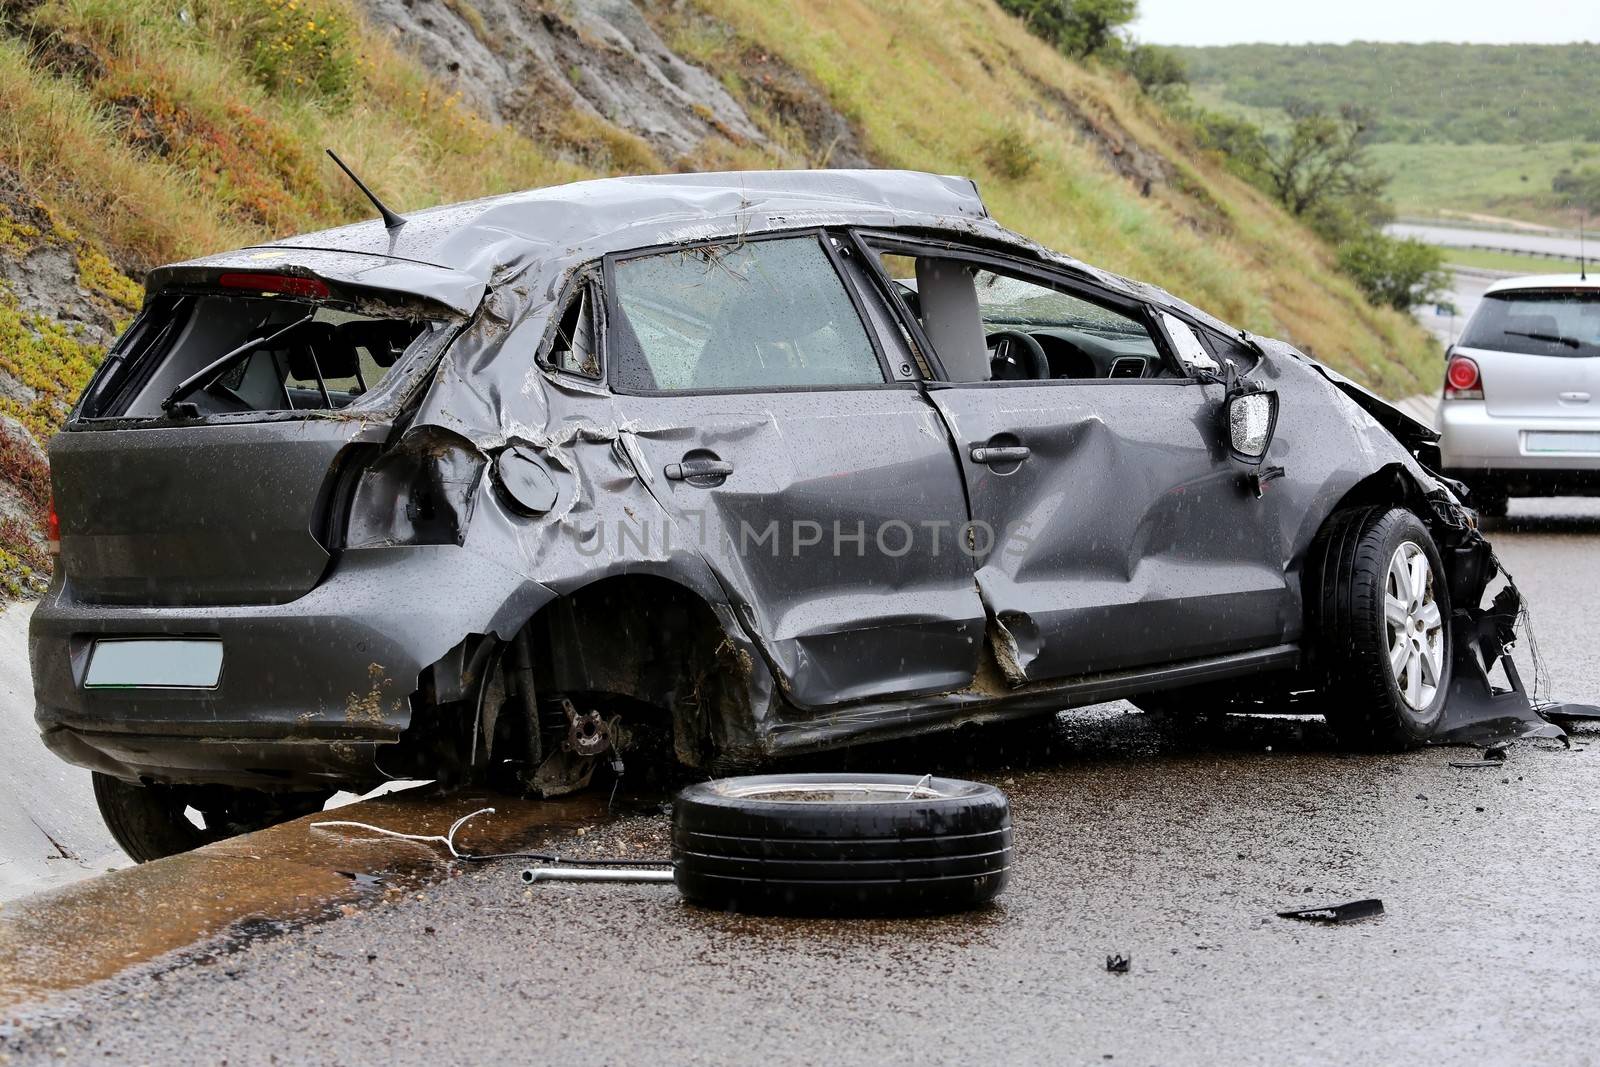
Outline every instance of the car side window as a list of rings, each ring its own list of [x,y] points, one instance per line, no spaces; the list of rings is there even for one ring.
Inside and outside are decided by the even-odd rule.
[[[953,257],[883,254],[880,261],[902,303],[919,324],[952,381],[1142,379],[1178,377],[1162,356],[1157,340],[1142,315],[1093,300],[1020,274],[1008,273]]]
[[[619,319],[613,325],[612,384],[626,391],[757,390],[871,385],[886,381],[881,361],[848,291],[817,236],[799,237],[702,245],[616,261],[612,288]]]
[[[545,357],[545,362],[554,369],[591,378],[600,378],[600,366],[595,344],[593,294],[589,284],[581,284],[570,299],[558,322]]]

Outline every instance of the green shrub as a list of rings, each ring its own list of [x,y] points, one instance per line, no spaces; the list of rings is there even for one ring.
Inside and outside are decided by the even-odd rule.
[[[1128,46],[1123,57],[1123,64],[1144,92],[1160,98],[1180,96],[1189,83],[1186,66],[1178,52],[1168,47],[1132,41]]]
[[[223,0],[240,36],[251,75],[266,89],[290,95],[310,97],[338,106],[348,102],[358,79],[357,61],[353,44],[357,32],[348,13],[316,0]]]
[[[1019,181],[1032,173],[1039,161],[1037,150],[1024,132],[1018,126],[1007,126],[990,133],[983,145],[983,157],[990,170],[998,176],[1009,181]]]
[[[1118,32],[1137,17],[1137,0],[998,0],[1002,8],[1020,17],[1032,32],[1055,45],[1069,56],[1080,59],[1117,50],[1121,42]]]
[[[1552,191],[1567,204],[1590,214],[1600,214],[1600,168],[1591,165],[1577,168],[1563,168],[1552,178]]]
[[[1338,248],[1338,260],[1341,268],[1353,278],[1373,303],[1404,311],[1423,304],[1440,301],[1450,282],[1450,276],[1443,266],[1443,255],[1440,250],[1415,239],[1395,239],[1373,229],[1346,242]]]

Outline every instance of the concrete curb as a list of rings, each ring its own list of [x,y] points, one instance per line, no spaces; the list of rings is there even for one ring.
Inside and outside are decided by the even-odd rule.
[[[311,823],[333,819],[362,821],[408,833],[443,834],[455,819],[486,806],[497,809],[475,819],[456,836],[463,852],[545,851],[577,830],[609,821],[604,797],[597,792],[541,802],[478,794],[441,795],[420,790],[363,801],[329,813],[319,813],[172,857],[132,867],[4,904],[0,914],[0,1013],[16,1018],[62,995],[172,953],[221,950],[262,924],[273,930],[340,914],[341,909],[415,889],[449,877],[453,864],[441,846],[370,835],[357,830],[311,829]]]

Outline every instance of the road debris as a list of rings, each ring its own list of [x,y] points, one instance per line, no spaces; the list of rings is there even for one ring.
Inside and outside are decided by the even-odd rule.
[[[638,869],[606,869],[598,870],[574,867],[550,866],[524,869],[520,876],[523,882],[529,884],[541,881],[601,882],[635,883],[671,883],[674,878],[672,870]]]
[[[465,824],[478,815],[495,813],[494,807],[485,807],[458,818],[444,835],[430,835],[406,833],[358,821],[341,820],[313,822],[310,829],[323,829],[340,828],[364,830],[382,836],[425,843],[439,843],[445,846],[452,858],[465,859],[471,858],[459,852],[454,843],[455,836]]]
[[[1129,973],[1131,966],[1131,956],[1117,954],[1106,956],[1106,969],[1109,973],[1120,974]]]
[[[1482,759],[1474,761],[1451,761],[1450,766],[1459,769],[1494,767],[1502,767],[1508,757],[1508,750],[1503,746],[1491,746],[1485,749]]]
[[[1279,918],[1334,924],[1340,924],[1383,914],[1385,909],[1381,900],[1373,898],[1326,906],[1276,912]]]
[[[1562,725],[1567,723],[1600,721],[1600,706],[1567,702],[1542,706],[1537,709],[1539,714]]]
[[[665,859],[635,858],[565,858],[553,853],[525,852],[509,852],[480,854],[460,852],[456,847],[455,838],[467,822],[480,815],[495,813],[495,807],[484,807],[455,820],[444,835],[431,835],[406,833],[363,822],[345,820],[321,821],[310,824],[310,829],[317,830],[338,828],[361,830],[382,836],[422,843],[435,843],[444,845],[452,858],[469,862],[485,862],[504,859],[519,859],[534,860],[552,864],[566,863],[585,866],[666,866],[671,862]],[[581,836],[589,828],[581,828],[576,832]]]

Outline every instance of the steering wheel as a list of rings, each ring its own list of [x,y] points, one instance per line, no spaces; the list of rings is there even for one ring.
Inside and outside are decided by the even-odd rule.
[[[1014,330],[1000,330],[988,335],[985,341],[990,354],[991,380],[1050,380],[1051,372],[1048,357],[1038,340],[1026,332]]]

